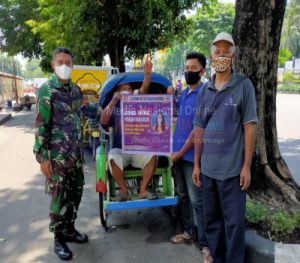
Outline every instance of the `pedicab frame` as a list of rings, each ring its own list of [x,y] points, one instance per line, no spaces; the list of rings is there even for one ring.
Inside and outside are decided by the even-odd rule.
[[[152,178],[152,184],[153,190],[159,189],[159,199],[155,200],[139,199],[137,195],[132,195],[132,200],[121,202],[111,200],[111,197],[115,195],[118,187],[116,184],[109,171],[107,163],[107,156],[108,152],[112,147],[112,127],[107,131],[101,126],[100,146],[97,148],[96,159],[96,191],[99,195],[99,210],[101,224],[107,231],[107,218],[108,214],[114,211],[123,210],[147,208],[167,206],[173,206],[177,205],[178,201],[174,194],[174,186],[172,174],[172,163],[169,157],[158,157],[158,164],[155,172]],[[101,108],[104,109],[111,100],[118,85],[131,83],[130,84],[135,90],[141,87],[144,77],[144,72],[130,72],[114,75],[105,82],[101,91],[99,103]],[[168,79],[161,75],[156,73],[151,73],[151,82],[149,90],[149,94],[165,94],[168,87],[172,85]],[[133,168],[135,169],[124,169],[124,177],[126,180],[137,179],[137,180],[142,178],[142,170]]]

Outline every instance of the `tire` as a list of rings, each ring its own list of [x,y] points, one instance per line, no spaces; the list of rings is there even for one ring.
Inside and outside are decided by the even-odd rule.
[[[102,225],[106,232],[108,230],[107,225],[107,213],[104,208],[104,204],[105,198],[106,193],[101,193],[100,191],[99,196],[99,204],[100,220]]]
[[[93,139],[94,139],[92,135],[90,133],[88,139],[88,144],[91,150],[92,148],[93,150]]]
[[[96,160],[96,156],[97,144],[97,139],[93,137],[92,138],[92,152],[93,160],[95,161]]]

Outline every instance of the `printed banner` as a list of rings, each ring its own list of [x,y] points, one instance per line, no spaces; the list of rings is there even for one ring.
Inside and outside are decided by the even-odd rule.
[[[124,153],[130,153],[137,154],[144,153],[156,155],[169,155],[172,151],[172,127],[173,105],[173,100],[171,95],[124,95],[121,101],[121,112],[122,134],[122,149]]]

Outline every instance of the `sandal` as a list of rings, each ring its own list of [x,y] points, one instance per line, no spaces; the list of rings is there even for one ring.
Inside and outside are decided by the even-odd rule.
[[[139,198],[142,199],[152,200],[156,200],[160,198],[159,197],[157,194],[153,193],[151,193],[147,191],[145,195],[140,195],[139,193]]]
[[[201,251],[203,254],[203,262],[206,263],[213,263],[213,259],[212,259],[210,251],[208,247],[203,247]]]
[[[178,234],[174,236],[170,237],[172,238],[170,239],[173,244],[178,244],[183,243],[190,242],[192,241],[192,237],[188,234],[185,231],[184,233]]]
[[[112,200],[110,201],[122,202],[126,201],[131,200],[129,196],[128,195],[124,195],[120,193],[116,196],[114,197],[109,198]]]

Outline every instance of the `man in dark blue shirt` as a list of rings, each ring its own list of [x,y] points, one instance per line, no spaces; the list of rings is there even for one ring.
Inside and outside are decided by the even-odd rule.
[[[170,239],[175,244],[191,240],[195,234],[195,224],[197,225],[198,231],[198,241],[202,249],[207,250],[207,243],[205,238],[203,226],[202,203],[202,189],[194,185],[192,179],[192,175],[194,164],[194,150],[192,141],[189,137],[193,129],[193,124],[196,108],[198,92],[202,89],[204,84],[201,81],[201,77],[205,72],[206,60],[205,56],[197,52],[187,53],[185,67],[185,77],[188,87],[183,91],[177,104],[178,117],[177,120],[173,140],[173,145],[174,153],[170,156],[174,163],[176,191],[180,199],[180,203],[184,227],[184,232],[174,236]],[[195,217],[196,222],[193,221]]]
[[[233,73],[232,66],[235,49],[234,41],[228,33],[219,33],[211,45],[211,64],[216,73],[208,83],[199,93],[197,101],[197,110],[194,122],[195,126],[194,130],[195,156],[193,178],[196,185],[203,187],[203,207],[205,226],[205,233],[214,263],[243,263],[245,256],[245,213],[246,193],[251,181],[250,169],[255,140],[255,125],[257,121],[255,94],[254,88],[249,78]]]

